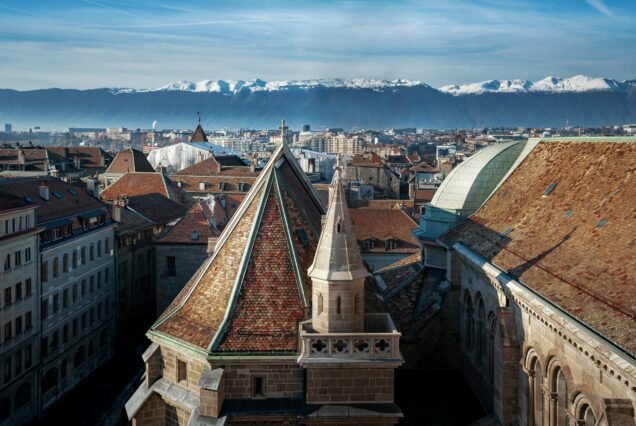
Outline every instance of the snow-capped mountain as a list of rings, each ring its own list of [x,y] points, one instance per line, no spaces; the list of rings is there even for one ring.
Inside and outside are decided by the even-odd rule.
[[[626,81],[620,82],[613,79],[589,77],[582,75],[577,75],[569,78],[562,78],[549,76],[541,80],[534,82],[527,80],[490,80],[477,83],[473,83],[461,85],[450,85],[439,88],[440,91],[454,95],[469,95],[487,93],[511,93],[544,92],[556,93],[573,92],[606,91],[617,91],[626,90],[629,86],[633,86],[633,81]]]
[[[218,93],[230,95],[243,91],[256,92],[267,91],[265,92],[300,90],[308,90],[320,88],[363,89],[369,89],[380,91],[402,87],[410,87],[417,86],[430,87],[420,81],[415,81],[403,79],[389,80],[355,78],[357,79],[344,79],[336,78],[334,79],[292,80],[272,81],[268,82],[260,79],[246,80],[205,80],[197,82],[185,81],[179,81],[168,84],[155,89],[112,89],[113,93],[125,93],[171,91],[181,91],[207,93]]]

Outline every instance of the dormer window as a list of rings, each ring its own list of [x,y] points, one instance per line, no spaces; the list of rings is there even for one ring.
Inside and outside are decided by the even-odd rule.
[[[223,182],[220,182],[219,185],[219,190],[224,191],[225,191],[227,187],[227,183]]]
[[[375,248],[375,241],[372,239],[364,239],[362,243],[362,249],[365,251],[369,251]]]
[[[248,188],[248,184],[246,183],[239,183],[238,186],[240,192],[247,192]]]
[[[397,247],[397,240],[393,239],[390,239],[386,241],[385,246],[385,250],[389,251],[391,250],[395,250]]]

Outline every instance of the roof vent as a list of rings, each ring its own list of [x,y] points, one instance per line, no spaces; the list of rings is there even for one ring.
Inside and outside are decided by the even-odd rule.
[[[552,182],[545,190],[543,194],[543,197],[547,197],[553,190],[556,186],[556,182]]]
[[[572,216],[573,212],[572,209],[567,209],[569,210],[565,211],[564,216],[565,217],[567,218]]]
[[[600,229],[607,225],[608,221],[607,219],[603,218],[597,223],[596,227]]]
[[[498,235],[499,238],[502,238],[506,236],[511,233],[514,229],[513,227],[510,227],[508,228]]]

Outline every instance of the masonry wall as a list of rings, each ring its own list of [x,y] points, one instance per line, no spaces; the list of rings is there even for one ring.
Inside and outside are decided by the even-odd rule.
[[[132,426],[166,426],[167,422],[166,409],[166,403],[157,394],[153,394],[140,409],[132,421]]]
[[[206,244],[196,245],[178,245],[156,244],[156,284],[157,304],[156,308],[157,314],[161,314],[168,306],[207,258],[207,240]],[[166,264],[168,256],[175,256],[175,275],[170,277],[167,273]]]
[[[307,403],[313,404],[320,403],[394,403],[394,368],[358,368],[341,366],[339,367],[315,368],[307,368]]]
[[[294,361],[289,363],[264,363],[262,362],[250,364],[225,364],[225,399],[237,399],[252,398],[254,395],[254,379],[260,377],[264,379],[264,398],[300,398],[304,397],[304,373],[302,368]]]
[[[161,354],[163,361],[163,377],[173,382],[178,383],[177,368],[178,361],[186,362],[187,368],[187,381],[179,384],[195,392],[199,393],[199,382],[203,368],[204,368],[207,362],[203,357],[199,357],[183,352],[178,352],[166,346],[161,346]]]

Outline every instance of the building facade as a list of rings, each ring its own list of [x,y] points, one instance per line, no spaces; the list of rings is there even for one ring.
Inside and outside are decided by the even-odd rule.
[[[38,382],[37,378],[39,357],[38,344],[39,301],[38,280],[38,239],[35,215],[35,206],[23,199],[0,191],[0,259],[2,263],[0,270],[0,364],[0,424],[20,424],[32,418],[37,414]]]

